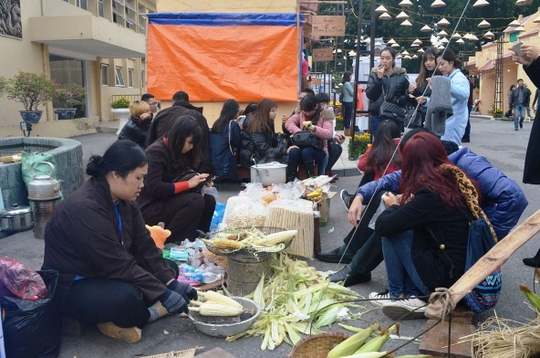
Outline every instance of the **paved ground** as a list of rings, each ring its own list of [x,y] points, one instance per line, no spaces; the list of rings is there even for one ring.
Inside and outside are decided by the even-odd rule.
[[[249,338],[229,343],[221,339],[210,337],[198,332],[190,320],[176,317],[168,317],[146,326],[143,330],[143,339],[138,343],[129,345],[101,335],[94,327],[88,327],[85,335],[79,338],[64,337],[60,357],[130,357],[136,354],[156,354],[198,346],[205,346],[207,350],[218,346],[239,358],[266,357],[285,357],[292,348],[285,343],[272,352],[260,350],[261,337]],[[521,222],[538,209],[540,197],[538,187],[521,184],[524,155],[532,123],[526,123],[523,130],[515,132],[511,122],[492,121],[484,119],[473,119],[471,141],[468,146],[475,152],[488,158],[491,162],[520,184],[526,194],[530,204],[522,217]],[[503,267],[504,284],[502,296],[496,309],[497,316],[522,321],[534,318],[534,313],[526,306],[524,296],[519,292],[518,285],[524,283],[532,287],[534,283],[533,270],[523,265],[520,259],[534,255],[540,244],[537,236],[521,248]],[[15,257],[35,269],[39,269],[42,261],[43,241],[34,238],[31,230],[0,239],[0,254]],[[339,246],[342,239],[351,228],[346,219],[346,212],[337,195],[331,202],[330,222],[327,227],[321,228],[321,238],[324,252]],[[114,134],[105,133],[73,138],[82,142],[85,161],[92,154],[101,154],[115,139]],[[374,271],[371,283],[354,286],[353,289],[366,297],[371,291],[381,291],[385,288],[386,276],[383,264]],[[376,321],[388,327],[392,322],[377,309],[364,315],[363,320],[350,321],[349,324],[366,327],[370,321]],[[401,334],[410,337],[421,333],[425,324],[425,319],[402,322]],[[359,175],[342,177],[335,184],[334,190],[338,192],[342,189],[354,190],[360,179]],[[217,186],[224,201],[241,190],[241,186],[234,184],[221,184]],[[345,155],[335,167],[341,171],[348,168],[347,173],[355,173],[355,163],[347,160]],[[321,270],[337,269],[335,264],[328,264],[313,260],[308,263]],[[418,353],[418,343],[413,343],[398,351],[400,355]],[[476,317],[477,323],[482,321],[494,313],[490,312]],[[389,343],[387,347],[396,347],[404,343],[395,339]],[[339,326],[333,325],[331,331],[340,331]],[[370,303],[365,302],[365,307],[371,307]]]

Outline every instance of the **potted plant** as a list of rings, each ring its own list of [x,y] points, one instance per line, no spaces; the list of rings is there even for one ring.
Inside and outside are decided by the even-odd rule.
[[[55,108],[55,112],[58,116],[58,120],[73,119],[75,116],[77,109],[75,106],[80,105],[85,103],[86,99],[86,91],[84,87],[78,84],[74,83],[70,83],[64,86],[56,83],[56,90],[55,95],[53,100],[53,104]]]
[[[25,110],[20,112],[23,120],[30,123],[35,123],[39,122],[43,111],[37,109],[52,99],[56,89],[54,83],[43,74],[30,73],[20,71],[17,75],[10,79],[4,82],[4,91],[7,95],[8,99],[23,103]]]
[[[119,122],[119,126],[116,134],[119,135],[123,127],[129,119],[129,108],[130,102],[126,97],[121,97],[111,103],[112,113],[114,115],[118,118]]]
[[[351,160],[355,160],[359,158],[371,145],[371,138],[370,133],[366,132],[360,135],[355,133],[354,137],[354,142],[352,136],[349,140],[348,146],[349,158]]]

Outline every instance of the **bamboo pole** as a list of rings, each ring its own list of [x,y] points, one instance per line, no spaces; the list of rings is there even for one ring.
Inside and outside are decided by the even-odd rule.
[[[447,315],[463,297],[467,294],[497,268],[502,266],[520,247],[537,234],[540,230],[540,209],[532,215],[501,240],[474,265],[457,281],[448,290],[448,295],[441,297],[428,305],[425,314],[426,318],[439,319]],[[438,293],[433,293],[430,299],[434,297]]]

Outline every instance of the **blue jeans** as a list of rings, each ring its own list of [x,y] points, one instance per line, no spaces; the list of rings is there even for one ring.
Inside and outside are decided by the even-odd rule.
[[[378,116],[371,115],[370,118],[370,128],[372,136],[374,136],[377,130],[379,124],[381,120],[380,119]]]
[[[525,117],[525,111],[526,109],[524,105],[522,104],[516,104],[516,106],[514,108],[514,126],[516,130],[518,127],[518,125],[522,125]]]
[[[293,164],[305,163],[309,163],[315,161],[318,167],[318,171],[319,175],[325,174],[325,164],[326,154],[324,151],[313,148],[305,148],[301,149],[293,148],[288,152],[288,163]]]
[[[403,296],[404,297],[429,295],[430,291],[425,286],[415,268],[412,260],[411,251],[413,239],[413,230],[410,230],[390,238],[386,237],[382,237],[382,245],[384,260],[386,266],[389,292],[390,296],[395,298]]]

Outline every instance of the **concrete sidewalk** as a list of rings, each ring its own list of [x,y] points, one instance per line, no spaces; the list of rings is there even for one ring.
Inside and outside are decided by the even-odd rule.
[[[284,343],[273,351],[260,351],[261,337],[244,338],[233,342],[227,342],[223,339],[210,337],[199,332],[189,319],[170,316],[143,327],[143,339],[135,344],[123,343],[102,335],[95,327],[89,326],[82,337],[63,337],[60,358],[82,357],[130,357],[137,354],[149,355],[202,346],[207,350],[219,347],[239,358],[268,357],[286,357],[291,347]],[[524,154],[530,130],[530,123],[525,123],[525,129],[514,132],[512,123],[479,119],[473,119],[470,148],[477,153],[486,157],[509,177],[517,181],[525,192],[530,204],[522,216],[521,222],[539,208],[540,192],[537,187],[521,184]],[[535,317],[535,313],[526,305],[524,296],[519,292],[518,285],[522,283],[534,287],[534,271],[521,263],[521,258],[533,256],[540,245],[537,236],[515,253],[503,267],[504,279],[503,291],[496,309],[498,317],[524,322]],[[43,240],[35,239],[31,230],[12,235],[0,240],[0,254],[17,258],[34,269],[40,269],[43,258]],[[337,194],[330,205],[330,219],[327,227],[321,227],[321,240],[323,253],[336,248],[352,227],[347,220],[347,213]],[[107,132],[72,138],[83,143],[83,155],[85,164],[91,154],[102,154],[109,145],[117,139],[113,134]],[[353,290],[366,297],[372,292],[383,292],[387,287],[385,265],[381,264],[373,271],[371,282],[354,286]],[[393,322],[368,302],[358,302],[362,306],[373,310],[362,314],[362,318],[344,322],[350,325],[365,327],[373,320],[388,328]],[[408,337],[413,337],[423,332],[426,320],[402,321],[401,334]],[[355,191],[361,176],[341,176],[331,189],[338,192],[342,189]],[[216,186],[221,196],[220,202],[225,203],[227,199],[243,189],[240,184],[224,183]],[[321,262],[315,259],[307,262],[320,271],[335,270],[340,266]],[[418,343],[411,343],[398,351],[396,355],[418,354]],[[343,166],[338,169],[356,169],[356,164],[345,158],[337,162]],[[384,349],[392,349],[404,344],[404,340],[390,340]],[[475,317],[476,322],[480,323],[493,314],[492,311]],[[326,331],[344,332],[338,325],[334,325]]]

